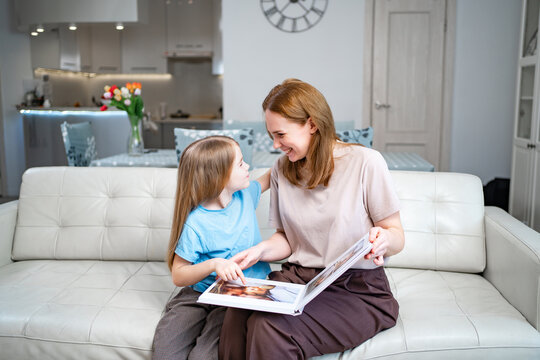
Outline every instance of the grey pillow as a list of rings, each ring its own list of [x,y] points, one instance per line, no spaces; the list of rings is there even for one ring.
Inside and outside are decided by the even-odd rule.
[[[239,145],[246,163],[252,165],[253,141],[253,129],[248,128],[242,129],[216,130],[196,130],[179,128],[175,128],[174,130],[176,154],[179,161],[182,152],[188,145],[195,141],[209,136],[220,135],[228,136],[237,141]]]

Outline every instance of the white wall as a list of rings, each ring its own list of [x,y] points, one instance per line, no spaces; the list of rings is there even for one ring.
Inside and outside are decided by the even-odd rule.
[[[22,173],[25,167],[22,119],[15,106],[23,100],[23,78],[32,79],[29,35],[15,31],[14,19],[11,0],[0,0],[0,77],[2,112],[0,116],[0,126],[3,126],[3,138],[0,143],[0,150],[5,158],[6,173],[1,174],[6,183],[5,195],[13,195],[18,196]]]
[[[452,115],[452,134],[450,164],[450,171],[471,173],[480,177],[484,184],[496,177],[510,178],[514,113],[521,10],[521,1],[493,0],[457,0],[457,9],[454,84]]]
[[[271,88],[287,78],[294,77],[310,83],[319,89],[325,96],[332,110],[336,121],[360,121],[362,112],[362,75],[364,24],[364,0],[329,0],[327,10],[320,22],[307,31],[299,33],[288,33],[277,29],[268,22],[262,11],[259,0],[223,0],[222,12],[224,74],[223,88],[224,96],[224,120],[249,121],[263,121],[261,103]]]
[[[362,119],[362,73],[365,2],[353,0],[330,1],[325,15],[320,23],[305,33],[293,34],[281,32],[270,25],[263,15],[258,1],[246,0],[223,0],[224,96],[224,120],[262,121],[261,103],[271,87],[288,77],[296,77],[313,84],[326,96],[337,122],[354,120],[356,124],[368,125],[370,120]],[[520,20],[521,1],[493,0],[457,0],[456,40],[452,113],[451,150],[450,170],[475,174],[485,183],[495,177],[510,177],[512,132]]]

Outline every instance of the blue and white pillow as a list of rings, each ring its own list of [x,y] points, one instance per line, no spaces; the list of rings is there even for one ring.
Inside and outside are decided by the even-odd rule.
[[[219,135],[228,136],[237,141],[239,145],[246,163],[252,165],[253,141],[253,129],[248,128],[242,129],[214,130],[196,130],[179,128],[175,128],[174,130],[176,154],[179,162],[181,154],[188,145],[197,140],[210,136]]]
[[[336,133],[340,140],[347,143],[358,143],[363,145],[366,147],[371,148],[373,144],[373,127],[368,127],[363,129],[353,129],[349,130],[337,131]]]
[[[90,122],[86,122],[71,124],[65,122],[61,124],[61,129],[64,145],[69,166],[89,166],[91,161],[97,158],[95,139]]]
[[[254,151],[263,152],[279,152],[279,151],[273,148],[273,141],[270,137],[266,132],[262,133],[260,132],[256,132],[254,138]]]

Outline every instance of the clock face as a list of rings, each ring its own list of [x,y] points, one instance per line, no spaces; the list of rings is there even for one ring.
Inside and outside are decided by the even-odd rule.
[[[309,29],[318,23],[326,11],[328,0],[260,0],[261,7],[264,14],[267,19],[272,25],[281,30],[287,32],[301,32]]]

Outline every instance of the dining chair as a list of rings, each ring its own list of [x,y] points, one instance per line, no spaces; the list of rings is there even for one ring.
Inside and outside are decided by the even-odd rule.
[[[60,126],[68,163],[69,166],[89,166],[91,161],[97,157],[95,142],[95,137],[92,131],[91,122],[87,121],[88,122],[75,123],[71,124],[64,121]]]

